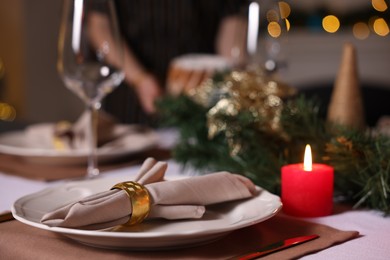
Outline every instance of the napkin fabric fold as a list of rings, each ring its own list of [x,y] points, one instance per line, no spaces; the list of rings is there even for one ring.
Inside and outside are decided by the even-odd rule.
[[[164,162],[158,162],[152,158],[146,159],[134,181],[144,185],[147,189],[151,198],[151,209],[148,218],[183,219],[190,218],[201,218],[205,211],[205,206],[207,205],[248,198],[256,194],[256,187],[250,180],[240,175],[222,172],[169,181],[164,180],[164,175],[167,169],[167,164]],[[97,229],[102,229],[125,223],[129,220],[132,209],[131,203],[125,191],[121,190],[109,190],[91,196],[48,213],[42,217],[41,222],[50,226],[56,226],[76,228]]]

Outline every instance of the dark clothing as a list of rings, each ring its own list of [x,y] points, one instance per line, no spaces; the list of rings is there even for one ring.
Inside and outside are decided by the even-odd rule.
[[[194,53],[215,53],[215,46],[216,38],[221,21],[225,17],[240,12],[240,6],[246,1],[240,0],[116,0],[119,23],[124,39],[140,62],[149,72],[155,75],[161,86],[164,87],[169,64],[172,59],[183,54]],[[115,114],[126,122],[130,120],[129,110],[132,105],[127,103],[136,101],[133,97],[131,101],[127,97],[133,91],[128,89],[124,90],[122,86],[106,98],[106,109]],[[138,115],[140,109],[133,114]]]
[[[215,53],[215,41],[221,20],[225,17],[238,12],[239,4],[243,1],[233,0],[117,0],[117,6],[118,18],[125,40],[131,48],[138,59],[150,72],[156,75],[161,84],[165,83],[165,79],[168,65],[173,58],[183,54],[192,53]]]

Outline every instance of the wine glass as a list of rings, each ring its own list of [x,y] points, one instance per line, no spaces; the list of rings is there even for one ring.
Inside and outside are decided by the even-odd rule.
[[[286,2],[282,2],[275,0],[250,0],[248,7],[248,21],[247,50],[249,57],[251,63],[258,65],[263,68],[270,74],[272,74],[286,67],[286,55],[284,47],[286,47],[287,35],[289,27],[288,16],[290,11],[289,6]]]
[[[122,68],[123,64],[122,43],[117,22],[115,6],[113,0],[64,0],[60,29],[58,47],[58,70],[66,86],[84,101],[88,112],[90,116],[90,121],[88,125],[87,134],[89,150],[88,160],[87,177],[93,177],[98,175],[99,171],[97,165],[97,114],[98,110],[101,106],[101,100],[110,92],[123,81],[124,75]]]

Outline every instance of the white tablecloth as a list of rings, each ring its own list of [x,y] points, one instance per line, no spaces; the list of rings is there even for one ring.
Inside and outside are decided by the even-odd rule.
[[[390,259],[390,217],[384,217],[379,211],[363,210],[358,211],[350,211],[325,217],[307,219],[307,220],[331,226],[338,229],[345,230],[355,230],[360,232],[361,237],[327,249],[313,255],[308,255],[302,259],[355,259],[374,259],[378,260],[383,259]],[[31,180],[5,174],[0,172],[0,212],[6,211],[10,210],[15,200],[23,196],[54,185],[58,185],[66,181],[47,182]],[[188,175],[196,174],[195,172],[188,169],[184,171],[180,165],[174,161],[170,160],[168,166],[167,176]],[[140,166],[134,166],[117,170],[114,170],[109,173],[102,174],[103,178],[119,176],[130,176],[136,173]]]

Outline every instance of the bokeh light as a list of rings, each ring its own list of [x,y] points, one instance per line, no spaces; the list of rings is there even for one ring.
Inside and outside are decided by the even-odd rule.
[[[8,104],[6,103],[0,103],[0,120],[8,121],[12,121],[14,120],[16,116],[16,112],[14,108]]]
[[[379,18],[374,21],[373,28],[374,32],[380,36],[385,36],[389,34],[389,27],[385,20],[383,18]]]
[[[268,32],[270,35],[271,36],[275,38],[279,37],[281,34],[281,29],[280,25],[276,22],[270,22],[268,25]]]
[[[286,19],[290,14],[291,12],[291,8],[289,4],[283,1],[281,1],[279,2],[279,6],[281,17],[282,19]]]
[[[380,12],[382,12],[386,11],[388,7],[386,2],[383,0],[372,0],[372,5],[374,9]]]
[[[340,24],[339,20],[336,16],[332,15],[327,15],[329,16],[324,17],[322,21],[322,25],[324,30],[330,33],[334,33],[337,32],[340,26]]]
[[[287,19],[285,19],[286,26],[286,30],[289,31],[291,26],[289,20]]]
[[[353,34],[355,38],[362,40],[367,39],[370,33],[370,31],[369,27],[366,23],[362,22],[358,22],[353,25]]]
[[[275,22],[279,21],[279,15],[277,11],[273,9],[272,9],[268,11],[267,11],[266,15],[268,23],[269,22]]]

